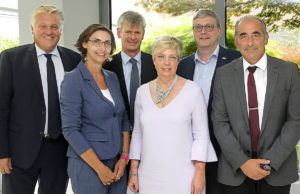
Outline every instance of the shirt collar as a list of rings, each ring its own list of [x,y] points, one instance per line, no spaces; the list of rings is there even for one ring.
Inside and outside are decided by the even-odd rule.
[[[124,65],[128,63],[131,58],[131,57],[127,55],[127,54],[122,51],[121,52],[122,64]],[[139,51],[136,56],[135,56],[132,58],[136,59],[139,64],[141,64],[141,51]]]
[[[209,62],[211,58],[214,57],[217,59],[218,57],[219,52],[220,48],[220,47],[218,44],[214,51],[210,57]],[[198,52],[199,54],[199,52],[198,48],[195,54],[195,60],[194,58],[195,63],[200,62],[202,64],[208,64],[204,62],[199,58]]]
[[[252,64],[248,63],[243,57],[243,66],[245,72],[247,70],[249,66],[256,66],[263,71],[265,71],[267,66],[267,56],[265,52],[264,54],[259,61],[255,64]]]
[[[47,54],[47,53],[39,47],[37,46],[39,45],[35,44],[37,55],[38,57],[42,55]],[[57,50],[57,46],[55,46],[55,48],[49,53],[48,54],[51,54],[56,56],[60,56],[59,53],[58,48]]]

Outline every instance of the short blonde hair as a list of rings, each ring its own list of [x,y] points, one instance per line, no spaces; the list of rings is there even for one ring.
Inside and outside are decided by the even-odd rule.
[[[60,10],[53,6],[41,6],[39,7],[32,12],[31,21],[31,26],[34,26],[36,19],[36,17],[40,14],[44,13],[55,14],[59,17],[60,21],[60,29],[63,24],[63,19],[64,21],[63,14]]]
[[[180,59],[182,52],[183,45],[182,41],[178,38],[171,36],[167,35],[163,35],[158,37],[153,41],[152,46],[152,57],[153,59],[160,53],[167,49],[175,49],[177,53],[178,57],[178,59]]]

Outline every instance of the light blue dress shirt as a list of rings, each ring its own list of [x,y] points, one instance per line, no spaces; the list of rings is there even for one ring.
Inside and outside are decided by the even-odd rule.
[[[121,50],[121,54],[123,70],[126,86],[128,97],[129,102],[130,100],[130,81],[132,68],[132,64],[128,61],[132,58],[126,54],[122,51]],[[139,51],[139,53],[133,58],[136,59],[137,63],[138,70],[139,74],[139,86],[141,83],[141,51]]]
[[[193,81],[194,81],[201,87],[204,97],[206,105],[207,106],[208,106],[209,96],[210,95],[211,83],[215,70],[219,52],[219,44],[209,59],[210,60],[206,63],[200,60],[199,56],[198,55],[198,50],[196,51],[195,56],[195,67]]]

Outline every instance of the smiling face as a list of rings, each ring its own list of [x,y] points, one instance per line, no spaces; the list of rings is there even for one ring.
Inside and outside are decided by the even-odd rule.
[[[87,48],[86,58],[86,62],[88,63],[97,64],[101,64],[101,65],[106,61],[110,54],[111,50],[111,46],[108,44],[106,43],[110,42],[111,44],[111,38],[109,32],[99,30],[95,32],[90,36],[89,41],[83,43],[82,45],[86,50]],[[101,43],[98,42],[101,40]]]
[[[134,57],[140,50],[140,46],[142,41],[144,37],[144,32],[142,24],[140,25],[131,25],[129,22],[125,21],[124,22],[121,29],[119,27],[117,30],[118,37],[121,38],[122,46],[122,51],[126,53],[128,55],[132,57]]]
[[[32,32],[34,40],[38,47],[48,53],[52,51],[55,47],[57,44],[60,38],[61,34],[61,26],[60,19],[58,15],[54,13],[42,13],[38,15],[37,15],[33,24],[31,27]]]
[[[176,49],[166,49],[154,56],[154,61],[155,67],[157,71],[158,77],[171,78],[175,76],[178,64],[179,64],[179,57],[178,57]]]
[[[240,49],[240,51],[243,57],[248,63],[253,64],[257,63],[262,57],[264,55],[265,51],[265,46],[268,42],[268,34],[265,35],[262,25],[262,24],[259,20],[255,19],[247,19],[243,21],[238,25],[237,33],[235,37],[235,42],[236,46]]]
[[[193,31],[195,41],[199,50],[204,49],[215,49],[218,44],[218,39],[221,33],[221,28],[219,27],[217,27],[217,23],[216,19],[210,16],[205,16],[207,17],[199,18],[195,19],[193,22],[193,26],[194,28],[197,26],[214,26],[212,31],[207,31],[203,28],[199,31],[198,31],[194,29]]]

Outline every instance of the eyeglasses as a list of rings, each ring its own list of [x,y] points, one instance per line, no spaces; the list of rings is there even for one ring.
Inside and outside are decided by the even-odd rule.
[[[103,45],[104,45],[105,48],[110,48],[112,45],[111,41],[102,41],[99,39],[96,39],[92,40],[87,40],[90,41],[94,46],[99,47]]]
[[[200,25],[195,25],[197,26],[193,26],[193,30],[197,32],[201,32],[203,29],[207,32],[209,32],[213,31],[213,30],[215,26],[216,25],[204,25],[206,26]]]

